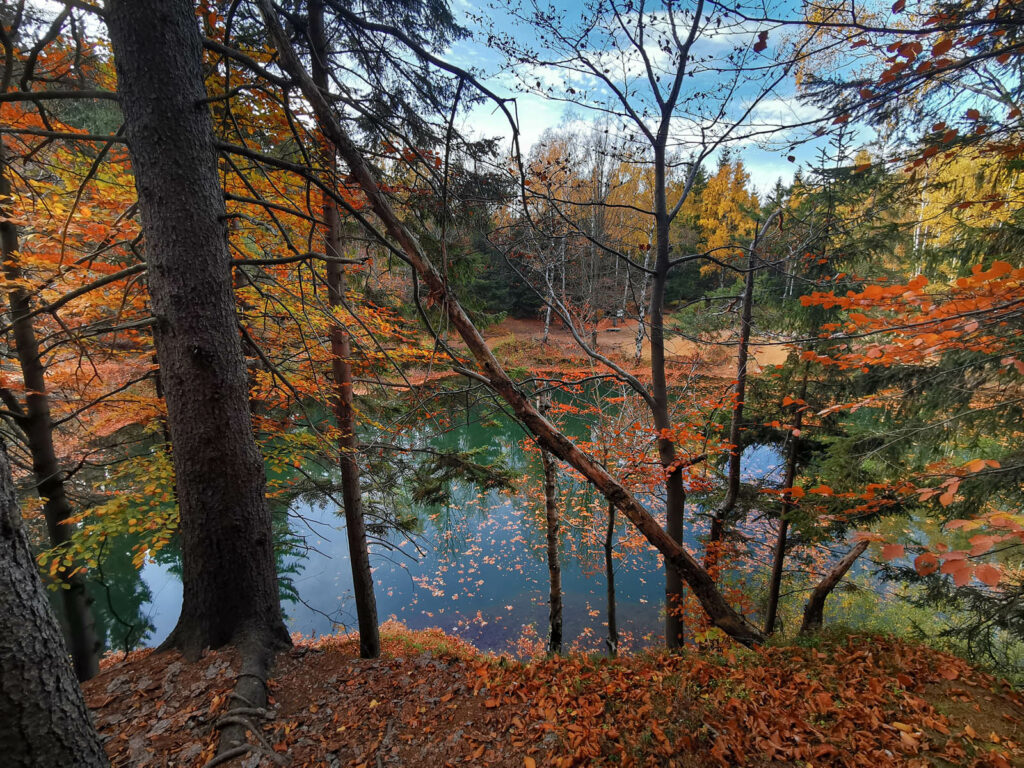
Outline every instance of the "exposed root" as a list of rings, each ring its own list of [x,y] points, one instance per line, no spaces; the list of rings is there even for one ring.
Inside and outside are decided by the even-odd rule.
[[[217,753],[203,768],[210,768],[251,752],[257,752],[278,765],[286,765],[288,761],[286,757],[275,752],[262,732],[261,723],[274,718],[274,713],[266,708],[268,697],[267,676],[274,654],[261,642],[241,643],[242,668],[236,678],[235,688],[230,695],[231,705],[213,726],[221,733]],[[250,733],[257,743],[250,741]]]

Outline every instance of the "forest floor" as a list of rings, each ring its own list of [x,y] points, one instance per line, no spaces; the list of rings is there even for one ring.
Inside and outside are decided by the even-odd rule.
[[[508,318],[485,329],[484,335],[495,355],[507,369],[521,368],[537,375],[564,376],[567,370],[586,375],[593,368],[608,372],[603,365],[590,359],[577,343],[568,329],[558,321],[553,321],[545,342],[543,319]],[[703,338],[698,342],[669,331],[666,338],[666,363],[670,379],[680,381],[696,375],[706,379],[734,380],[736,374],[737,339],[734,333],[723,332],[712,338]],[[640,360],[636,358],[637,320],[625,320],[614,325],[606,318],[598,324],[596,351],[631,373],[644,377],[650,373],[650,341],[646,337],[642,343]],[[753,338],[749,349],[752,373],[786,362],[790,348],[781,340]],[[440,365],[409,372],[406,376],[407,383],[416,386],[453,376],[450,367]],[[466,351],[460,340],[447,339],[454,349]],[[592,345],[593,340],[588,330],[585,341]]]
[[[678,654],[651,651],[614,660],[593,656],[575,656],[522,662],[487,656],[437,630],[414,632],[390,623],[382,629],[384,654],[379,660],[360,660],[353,637],[330,637],[301,641],[279,656],[270,682],[271,704],[259,738],[267,747],[224,765],[357,766],[361,768],[476,766],[535,768],[539,766],[784,766],[967,766],[993,768],[1024,765],[1024,700],[1019,693],[956,657],[884,637],[836,634],[809,644],[748,650],[726,644]],[[175,654],[144,651],[107,659],[99,676],[85,684],[86,696],[114,766],[204,766],[214,754],[216,720],[227,710],[237,659],[232,652],[211,652],[190,665]]]
[[[735,378],[737,347],[736,334],[724,332],[713,338],[696,341],[667,330],[665,343],[667,360],[671,363],[683,365],[699,362],[701,375],[719,378]],[[636,336],[638,322],[634,319],[614,323],[608,319],[598,322],[597,351],[629,366],[636,364]],[[488,328],[485,335],[494,347],[498,348],[512,340],[541,345],[544,337],[544,322],[540,319],[509,318]],[[789,352],[788,346],[780,342],[754,338],[751,343],[750,356],[757,366],[755,370],[784,363]],[[569,330],[557,320],[552,322],[549,332],[547,346],[568,357],[584,357]],[[644,337],[639,364],[645,371],[650,366],[650,340]],[[588,334],[584,340],[591,343],[592,337]]]

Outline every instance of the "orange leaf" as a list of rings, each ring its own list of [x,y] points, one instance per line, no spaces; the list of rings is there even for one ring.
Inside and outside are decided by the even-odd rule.
[[[987,585],[993,587],[997,585],[1001,578],[1001,573],[998,568],[990,564],[982,564],[976,568],[974,574],[977,579]]]
[[[980,459],[974,459],[967,463],[964,467],[968,473],[976,473],[981,471],[986,468],[987,464],[986,460]]]
[[[906,556],[905,555],[905,546],[898,544],[888,544],[882,547],[882,551],[883,557],[887,560],[892,560]]]
[[[536,768],[537,764],[535,759],[527,755],[524,759],[524,768]]]
[[[933,553],[924,553],[915,558],[914,564],[915,568],[920,575],[925,576],[932,574],[938,569],[938,559]]]

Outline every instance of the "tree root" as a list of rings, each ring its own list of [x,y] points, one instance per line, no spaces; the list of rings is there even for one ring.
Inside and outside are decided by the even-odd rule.
[[[266,708],[268,697],[267,675],[274,655],[265,644],[258,642],[241,643],[242,669],[236,678],[235,687],[230,695],[231,705],[215,722],[214,726],[220,733],[217,754],[202,768],[211,768],[252,752],[257,752],[277,765],[287,765],[288,759],[274,750],[262,731],[261,722],[273,719],[274,713]],[[249,733],[253,735],[257,743],[250,741]]]

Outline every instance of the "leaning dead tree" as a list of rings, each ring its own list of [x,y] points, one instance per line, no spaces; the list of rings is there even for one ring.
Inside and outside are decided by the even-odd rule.
[[[742,642],[753,643],[761,640],[761,633],[729,605],[705,570],[681,545],[678,539],[667,533],[644,506],[606,470],[545,419],[500,364],[459,302],[447,280],[439,273],[411,231],[399,218],[357,145],[331,105],[331,99],[316,86],[283,27],[276,9],[269,0],[259,0],[258,5],[283,70],[297,85],[316,117],[319,131],[333,143],[339,156],[348,168],[352,182],[361,190],[369,209],[380,223],[384,242],[407,261],[464,342],[476,362],[476,370],[460,368],[461,373],[485,384],[504,400],[545,449],[575,468],[624,514],[665,557],[671,570],[685,580],[713,622],[731,636]],[[419,56],[442,65],[451,72],[454,68],[439,61],[401,31],[380,24],[367,22],[368,27],[379,30],[408,46]],[[347,23],[358,24],[359,20],[342,4],[329,0],[328,7]],[[459,77],[471,79],[468,73],[458,72]]]

